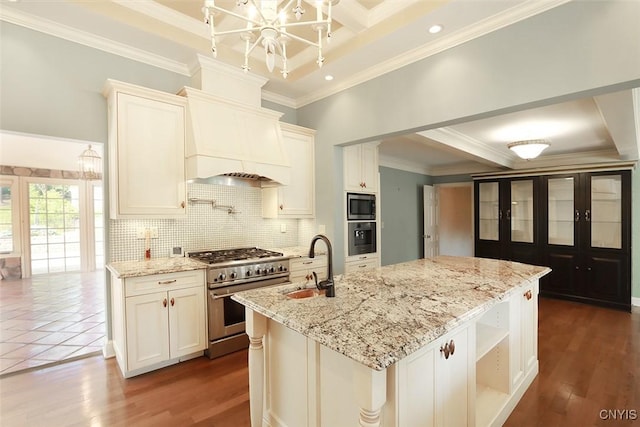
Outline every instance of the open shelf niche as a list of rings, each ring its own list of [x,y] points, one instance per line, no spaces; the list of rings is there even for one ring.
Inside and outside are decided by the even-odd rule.
[[[476,425],[481,426],[491,425],[493,420],[500,412],[508,400],[510,391],[509,337],[509,302],[505,301],[496,305],[479,319],[476,325]]]

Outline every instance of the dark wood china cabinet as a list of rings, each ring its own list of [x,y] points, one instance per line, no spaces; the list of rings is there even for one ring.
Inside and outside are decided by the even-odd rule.
[[[553,270],[540,281],[540,294],[616,308],[630,311],[631,302],[631,174],[629,170],[553,174],[531,177],[479,179],[475,183],[475,256],[495,258],[548,266]]]

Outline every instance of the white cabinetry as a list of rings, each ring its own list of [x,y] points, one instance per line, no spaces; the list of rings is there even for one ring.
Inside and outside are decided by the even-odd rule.
[[[346,147],[343,149],[344,175],[344,187],[346,191],[364,192],[375,193],[378,189],[378,152],[377,143],[373,144],[360,144]]]
[[[290,163],[291,179],[289,185],[262,189],[262,210],[264,218],[310,218],[315,216],[315,204],[314,139],[315,131],[297,126],[281,123],[284,147],[288,155]]]
[[[115,219],[170,218],[179,218],[186,216],[185,141],[185,122],[186,100],[182,97],[148,89],[108,79],[104,94],[108,98],[109,144],[110,218]]]
[[[471,382],[474,360],[468,344],[474,341],[469,335],[472,330],[466,325],[442,337],[430,345],[409,356],[398,363],[397,371],[398,379],[397,400],[398,404],[397,413],[398,418],[396,426],[464,426],[473,425],[473,419],[468,410],[475,388]]]
[[[305,257],[290,259],[290,282],[295,283],[301,283],[305,285],[314,280],[312,274],[315,270],[319,280],[326,280],[327,260],[327,255],[318,255],[313,258]]]
[[[119,365],[125,377],[130,377],[200,355],[207,346],[206,298],[205,269],[184,272],[170,273],[120,279],[112,275],[113,337],[114,348]]]
[[[379,257],[375,254],[368,254],[366,255],[362,255],[347,257],[345,263],[345,273],[348,273],[365,270],[377,267],[379,266]]]

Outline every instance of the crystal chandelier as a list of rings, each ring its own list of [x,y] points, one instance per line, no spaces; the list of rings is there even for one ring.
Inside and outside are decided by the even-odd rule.
[[[262,45],[265,52],[265,60],[268,70],[272,73],[276,60],[276,56],[280,55],[282,64],[281,73],[285,79],[289,72],[287,64],[287,44],[293,40],[315,47],[318,51],[317,62],[318,66],[322,67],[324,60],[322,52],[324,34],[329,42],[331,38],[332,6],[337,4],[339,0],[315,0],[316,17],[315,21],[300,21],[305,11],[302,6],[302,0],[285,0],[285,6],[278,10],[278,0],[236,0],[240,13],[222,8],[216,5],[214,0],[205,0],[203,9],[205,21],[210,29],[213,57],[217,55],[216,41],[219,36],[234,34],[239,34],[245,45],[244,52],[244,63],[242,67],[245,72],[249,72],[249,55],[257,46]],[[243,21],[242,28],[219,31],[215,27],[214,18],[219,13],[228,15]],[[317,34],[317,42],[312,41],[288,32],[288,28],[310,26]],[[295,4],[292,10],[297,22],[287,23],[286,12]],[[327,10],[326,19],[323,11],[323,5]]]
[[[94,150],[90,144],[87,149],[82,152],[78,159],[78,165],[80,178],[86,180],[98,180],[102,178],[101,171],[102,160],[98,153]]]
[[[519,141],[508,144],[508,148],[515,152],[519,157],[523,159],[528,160],[538,157],[542,152],[544,150],[550,146],[549,141],[541,139],[537,139],[535,140],[527,140]]]

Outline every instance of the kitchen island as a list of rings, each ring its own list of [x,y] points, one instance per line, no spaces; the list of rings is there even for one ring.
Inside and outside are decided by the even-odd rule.
[[[549,272],[548,268],[496,260],[442,256],[383,267],[336,278],[336,297],[289,298],[286,294],[297,288],[296,284],[237,293],[233,298],[246,307],[247,333],[250,339],[249,358],[252,426],[356,426],[501,425],[537,374],[537,307],[538,279]]]

